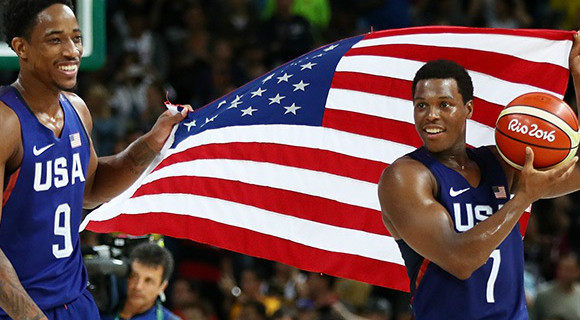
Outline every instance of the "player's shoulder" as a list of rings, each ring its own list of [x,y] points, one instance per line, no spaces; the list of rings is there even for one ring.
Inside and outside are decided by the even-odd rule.
[[[73,92],[63,91],[62,94],[64,95],[74,108],[84,124],[87,128],[87,131],[90,131],[90,128],[92,128],[92,120],[90,112],[84,100],[80,96]]]
[[[77,109],[81,107],[87,108],[86,105],[86,104],[82,98],[80,96],[73,92],[67,91],[62,91],[62,93],[71,104]]]
[[[12,131],[16,128],[20,128],[20,124],[19,119],[15,111],[7,105],[2,101],[0,99],[0,127],[2,132],[19,132],[17,131]]]
[[[380,183],[392,183],[396,182],[406,184],[420,181],[426,178],[432,179],[432,175],[429,169],[421,162],[407,155],[405,155],[396,160],[386,168],[384,170],[382,174]]]
[[[8,163],[12,161],[9,159],[16,159],[22,151],[22,143],[20,134],[13,134],[21,132],[21,123],[16,112],[2,101],[0,101],[0,135],[3,137],[0,140],[0,161],[2,162],[6,161]]]

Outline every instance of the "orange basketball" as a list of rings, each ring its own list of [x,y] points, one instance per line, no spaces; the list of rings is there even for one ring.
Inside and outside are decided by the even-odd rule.
[[[497,150],[503,159],[513,167],[521,170],[525,162],[525,147],[530,146],[534,152],[534,168],[549,168],[573,157],[577,152],[579,141],[579,129],[578,118],[568,104],[559,98],[547,93],[533,92],[519,96],[509,103],[501,112],[496,123],[495,138]]]

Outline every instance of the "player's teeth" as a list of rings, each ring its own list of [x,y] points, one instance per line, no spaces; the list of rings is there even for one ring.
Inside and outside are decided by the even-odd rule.
[[[443,130],[441,129],[430,129],[432,128],[424,130],[428,133],[433,134],[443,132]]]
[[[58,68],[64,71],[74,71],[76,70],[76,66],[74,65],[70,65],[72,66],[61,66]]]

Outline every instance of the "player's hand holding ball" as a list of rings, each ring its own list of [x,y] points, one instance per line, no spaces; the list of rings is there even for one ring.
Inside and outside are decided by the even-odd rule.
[[[562,100],[550,94],[537,92],[523,94],[516,98],[508,104],[500,114],[496,123],[495,137],[497,149],[502,158],[513,167],[519,170],[523,168],[526,157],[526,145],[532,148],[534,156],[533,167],[539,169],[548,169],[574,157],[578,149],[580,137],[578,120],[572,109]]]

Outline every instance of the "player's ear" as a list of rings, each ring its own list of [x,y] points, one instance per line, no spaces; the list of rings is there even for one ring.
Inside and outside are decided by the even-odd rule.
[[[473,112],[473,100],[469,100],[465,105],[466,108],[468,113],[467,112],[467,117],[469,120],[472,116]]]
[[[27,60],[27,54],[28,44],[26,40],[22,37],[14,37],[11,42],[11,46],[13,50],[18,56],[19,58],[23,60]]]

